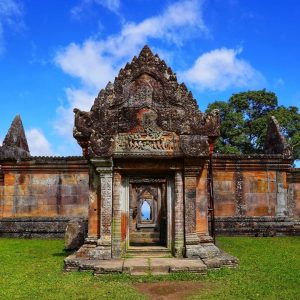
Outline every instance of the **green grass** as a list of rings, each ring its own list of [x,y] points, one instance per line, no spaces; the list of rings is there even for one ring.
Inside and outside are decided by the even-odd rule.
[[[264,238],[234,237],[220,237],[217,244],[226,251],[240,258],[240,268],[233,270],[227,269],[211,272],[206,276],[201,276],[194,274],[173,274],[166,276],[155,276],[135,277],[127,275],[108,275],[95,277],[89,272],[63,273],[63,258],[68,255],[63,249],[63,240],[54,240],[0,239],[0,299],[131,299],[146,299],[132,287],[132,283],[139,282],[149,282],[167,280],[195,280],[209,283],[209,288],[199,292],[192,299],[300,299],[300,237]]]

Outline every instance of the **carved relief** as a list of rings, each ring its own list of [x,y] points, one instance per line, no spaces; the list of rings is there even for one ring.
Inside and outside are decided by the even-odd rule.
[[[145,46],[138,57],[134,57],[131,63],[126,64],[125,68],[121,70],[113,83],[108,83],[105,89],[101,90],[94,103],[90,112],[85,112],[75,109],[75,121],[74,136],[82,148],[85,156],[90,158],[95,157],[111,156],[115,153],[130,152],[138,153],[142,155],[153,152],[162,155],[178,155],[199,156],[206,155],[208,147],[207,141],[208,137],[212,139],[219,135],[219,116],[217,110],[207,114],[200,113],[196,101],[183,83],[179,84],[175,74],[158,56],[153,54],[149,48]],[[190,140],[183,136],[191,136]]]
[[[120,153],[129,152],[129,153],[136,152],[144,151],[159,152],[172,152],[180,150],[179,145],[179,138],[175,133],[163,131],[158,126],[156,122],[157,115],[154,111],[146,109],[142,109],[139,113],[138,120],[138,125],[131,131],[134,133],[121,133],[116,137],[115,146],[115,153],[122,152]]]
[[[111,235],[111,227],[112,213],[111,215],[112,209],[112,173],[108,172],[110,173],[100,173],[100,177],[101,199],[101,237],[105,237],[106,236],[110,237]]]

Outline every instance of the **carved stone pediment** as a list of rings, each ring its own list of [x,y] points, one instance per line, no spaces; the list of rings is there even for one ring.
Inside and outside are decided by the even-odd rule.
[[[136,127],[132,129],[129,133],[120,133],[116,136],[114,154],[130,156],[139,154],[144,155],[148,154],[153,155],[171,155],[180,154],[179,139],[178,135],[175,133],[162,130],[157,124],[157,114],[153,110],[146,108],[142,108],[138,113],[138,118],[137,116],[138,123]]]
[[[184,84],[178,84],[176,76],[157,55],[153,55],[149,47],[145,46],[138,57],[134,57],[131,63],[126,64],[125,68],[120,70],[119,74],[115,79],[114,83],[109,83],[98,95],[90,112],[85,112],[75,109],[75,119],[74,136],[82,148],[85,156],[90,157],[106,157],[124,154],[137,154],[180,155],[186,155],[193,156],[206,155],[208,148],[207,140],[216,138],[219,134],[219,119],[218,110],[208,114],[201,113],[195,100]],[[202,140],[198,147],[207,149],[196,149],[198,140]],[[184,136],[193,136],[190,140]]]

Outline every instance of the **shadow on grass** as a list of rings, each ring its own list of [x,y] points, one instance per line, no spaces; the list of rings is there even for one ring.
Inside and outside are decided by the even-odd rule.
[[[53,253],[52,256],[59,257],[66,257],[74,253],[76,251],[74,250],[67,250],[63,249],[61,252]]]

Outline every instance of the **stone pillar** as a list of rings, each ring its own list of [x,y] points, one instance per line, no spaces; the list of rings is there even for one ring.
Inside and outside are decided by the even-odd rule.
[[[120,258],[122,254],[121,243],[121,221],[122,217],[121,204],[122,198],[121,200],[122,178],[122,177],[120,173],[115,171],[114,173],[113,180],[113,207],[112,234],[112,257],[115,258]]]
[[[220,254],[220,250],[213,244],[213,240],[208,233],[208,212],[206,180],[207,174],[204,161],[197,161],[199,165],[185,165],[184,171],[185,197],[185,239],[186,257],[191,258],[197,258],[206,259],[218,256]]]
[[[185,165],[184,170],[184,193],[185,215],[185,232],[186,244],[189,244],[190,241],[194,243],[199,240],[195,237],[196,231],[196,197],[197,181],[198,169],[190,166],[186,167]],[[197,240],[191,241],[190,238]]]
[[[90,164],[89,171],[89,178],[90,176],[89,185],[89,196],[88,217],[88,234],[87,241],[92,243],[93,241],[95,244],[100,236],[100,214],[99,199],[98,190],[99,182],[99,178],[93,166],[91,165]]]
[[[184,166],[184,193],[185,215],[185,244],[186,256],[190,258],[197,256],[197,249],[195,248],[200,242],[196,232],[196,208],[197,182],[198,168],[191,166]]]
[[[175,203],[174,208],[175,212],[174,221],[175,224],[174,229],[175,232],[174,237],[174,253],[175,257],[181,257],[185,254],[183,252],[184,246],[184,212],[183,197],[184,197],[182,172],[180,171],[176,171],[175,174]]]
[[[96,159],[91,161],[96,167],[97,172],[99,173],[100,183],[100,238],[97,242],[97,255],[98,259],[112,259],[112,195],[112,185],[113,169],[112,160],[109,159],[105,160],[101,159]]]
[[[208,221],[208,196],[207,181],[208,171],[206,167],[205,166],[205,162],[203,162],[202,168],[199,169],[197,176],[196,202],[196,230],[197,234],[200,239],[200,242],[204,241],[204,242],[208,240],[206,239],[212,240],[209,236]]]
[[[276,171],[276,176],[277,192],[276,196],[277,200],[276,212],[276,216],[280,217],[284,217],[288,215],[287,198],[287,184],[286,173],[281,171]]]

